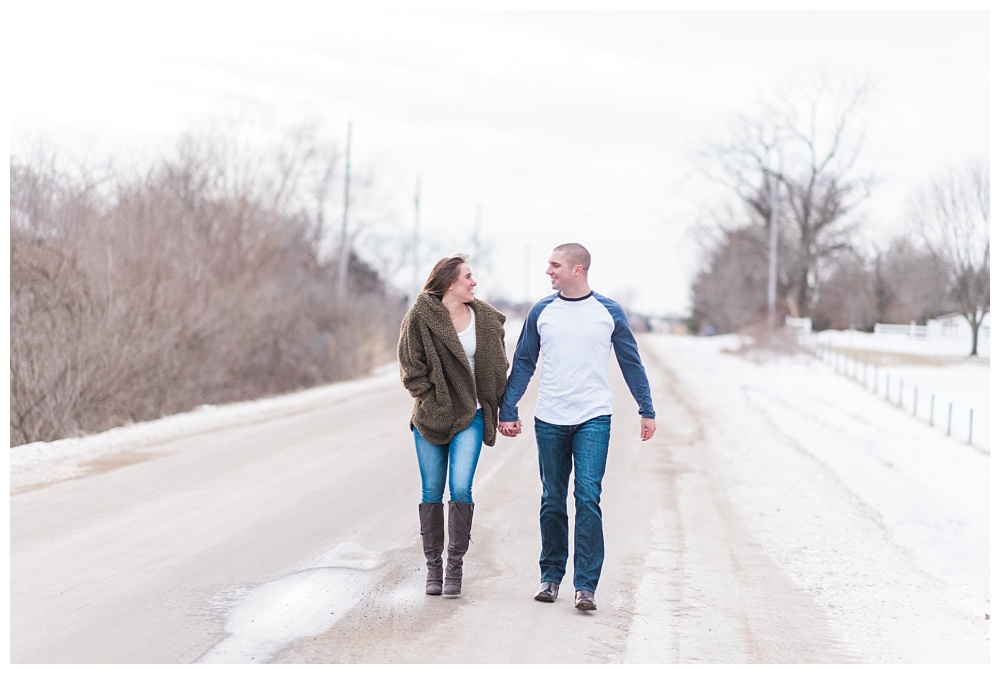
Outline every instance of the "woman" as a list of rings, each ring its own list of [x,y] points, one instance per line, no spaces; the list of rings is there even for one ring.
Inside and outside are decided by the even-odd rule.
[[[495,445],[499,404],[506,387],[507,360],[504,342],[504,315],[487,303],[474,298],[475,280],[463,254],[440,260],[431,271],[422,291],[402,321],[398,352],[402,382],[415,401],[409,425],[413,433],[422,484],[422,498],[419,507],[420,530],[427,567],[426,594],[458,595],[461,591],[463,558],[469,545],[473,512],[472,483],[482,444]],[[444,514],[443,497],[446,478],[449,486],[448,521],[448,559],[442,587],[442,554],[444,546]]]

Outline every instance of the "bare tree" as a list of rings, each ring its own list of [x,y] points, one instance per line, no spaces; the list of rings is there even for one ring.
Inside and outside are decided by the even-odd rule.
[[[876,304],[877,322],[901,324],[914,323],[924,324],[929,319],[940,315],[946,311],[949,305],[946,271],[937,257],[915,242],[911,236],[899,236],[889,242],[885,248],[876,252],[872,266],[873,282]]]
[[[774,275],[783,274],[793,285],[786,299],[789,313],[801,317],[810,313],[822,265],[837,252],[849,248],[856,224],[849,216],[868,195],[868,179],[857,174],[856,163],[864,142],[864,110],[869,91],[868,84],[837,80],[820,68],[810,78],[796,82],[763,103],[756,114],[740,116],[726,140],[709,143],[698,159],[703,172],[748,206],[758,227],[779,229],[782,234],[760,239],[764,242],[785,242],[779,253]],[[767,255],[773,255],[771,243],[767,243]]]
[[[351,255],[350,298],[339,299],[336,264],[321,253],[308,152],[298,153],[294,145],[277,158],[264,143],[252,152],[223,140],[192,137],[181,143],[178,154],[141,174],[119,174],[100,181],[58,170],[43,162],[11,158],[11,444],[18,444],[98,431],[120,424],[150,419],[196,407],[275,394],[358,375],[391,358],[404,304],[359,257]]]
[[[767,272],[767,262],[759,228],[745,227],[734,231],[724,231],[722,236],[707,253],[708,260],[703,269],[696,275],[691,288],[692,305],[694,309],[695,331],[708,334],[734,332],[749,324],[762,321],[767,313],[767,299],[764,282]]]
[[[829,260],[829,265],[818,285],[816,300],[813,307],[812,320],[814,329],[820,330],[831,329],[840,330],[849,329],[871,331],[877,319],[878,304],[875,287],[875,280],[869,264],[863,257],[851,251],[846,251]]]
[[[990,307],[990,170],[987,160],[972,160],[964,168],[947,171],[914,196],[910,210],[912,219],[929,249],[941,263],[947,274],[949,296],[955,308],[969,323],[972,333],[971,356],[978,355],[979,330]]]

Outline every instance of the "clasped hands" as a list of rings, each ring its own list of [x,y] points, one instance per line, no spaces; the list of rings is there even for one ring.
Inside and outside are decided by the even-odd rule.
[[[501,434],[506,437],[514,437],[520,434],[521,430],[521,421],[518,420],[513,422],[499,422],[499,430]]]
[[[521,421],[519,420],[512,422],[499,422],[499,432],[506,437],[515,437],[521,433],[522,428]],[[655,419],[642,418],[640,426],[640,436],[642,441],[646,441],[652,438],[656,428]]]

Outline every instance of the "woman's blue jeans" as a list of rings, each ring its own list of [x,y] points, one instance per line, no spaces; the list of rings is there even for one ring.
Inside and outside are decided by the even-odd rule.
[[[566,570],[569,543],[567,499],[570,474],[574,474],[575,521],[574,526],[574,589],[596,592],[604,560],[604,540],[600,501],[603,477],[605,473],[610,436],[611,415],[603,415],[575,425],[556,425],[535,419],[535,430],[542,489],[540,520],[542,548],[539,562],[542,582],[561,583]]]
[[[482,411],[478,410],[472,422],[467,428],[456,434],[448,445],[434,445],[425,440],[414,427],[413,432],[422,484],[422,502],[431,503],[442,503],[446,481],[450,491],[450,501],[472,503],[472,483],[482,447],[484,433]]]

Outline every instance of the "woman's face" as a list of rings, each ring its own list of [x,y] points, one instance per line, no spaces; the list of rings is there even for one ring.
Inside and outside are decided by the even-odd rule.
[[[463,303],[473,302],[474,298],[474,289],[477,284],[473,277],[471,269],[467,263],[462,263],[459,268],[458,276],[444,295],[453,297]]]

